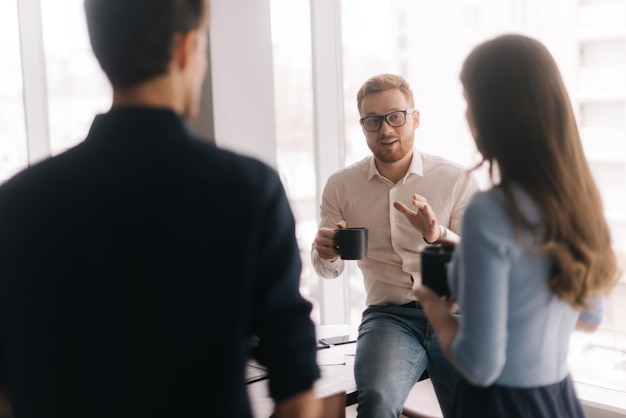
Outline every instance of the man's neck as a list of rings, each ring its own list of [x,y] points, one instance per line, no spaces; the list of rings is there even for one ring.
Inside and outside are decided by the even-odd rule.
[[[112,106],[138,106],[155,107],[171,109],[180,114],[183,112],[180,96],[170,78],[166,76],[160,76],[152,79],[143,83],[126,88],[114,88]]]
[[[376,159],[375,161],[377,169],[381,175],[391,181],[395,184],[396,183],[406,176],[412,160],[413,154],[414,153],[410,152],[400,160],[395,162],[388,163],[382,162]]]

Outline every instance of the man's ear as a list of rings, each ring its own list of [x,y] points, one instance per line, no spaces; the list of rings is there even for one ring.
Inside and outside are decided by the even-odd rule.
[[[197,31],[190,31],[176,35],[174,40],[173,63],[177,70],[182,72],[187,68],[190,62],[197,44]]]
[[[411,115],[413,118],[414,124],[414,128],[416,128],[419,126],[420,122],[420,112],[417,110],[415,110]]]

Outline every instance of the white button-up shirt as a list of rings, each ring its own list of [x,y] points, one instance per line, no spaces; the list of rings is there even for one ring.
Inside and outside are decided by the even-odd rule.
[[[460,235],[463,212],[470,198],[479,188],[477,177],[461,166],[443,158],[419,152],[414,148],[411,164],[404,178],[395,184],[381,175],[376,168],[373,155],[340,170],[330,176],[325,187],[320,208],[320,227],[335,227],[335,221],[345,220],[350,227],[367,227],[369,238],[367,258],[356,262],[363,274],[367,305],[404,304],[416,300],[412,290],[414,283],[421,282],[419,248],[424,244],[423,237],[393,205],[393,201],[400,201],[412,208],[413,194],[417,193],[425,197],[436,215],[439,223]],[[317,273],[323,278],[334,278],[342,275],[345,261],[340,259],[333,262],[320,259],[316,250],[312,248],[312,262]]]

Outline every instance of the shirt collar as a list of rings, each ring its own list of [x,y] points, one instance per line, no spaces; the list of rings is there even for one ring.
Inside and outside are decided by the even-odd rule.
[[[131,138],[134,142],[154,138],[162,138],[167,137],[176,138],[182,135],[190,136],[191,132],[185,120],[171,109],[163,108],[135,106],[121,106],[112,108],[106,113],[97,115],[93,122],[86,140],[100,139],[105,138],[110,141],[116,138],[123,139]]]

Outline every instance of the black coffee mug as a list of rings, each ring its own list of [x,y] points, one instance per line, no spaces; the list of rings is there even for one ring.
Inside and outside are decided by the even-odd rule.
[[[350,227],[342,229],[338,229],[335,236],[335,245],[340,254],[340,258],[346,260],[359,260],[367,257],[368,241],[368,229],[364,227]]]
[[[451,293],[448,284],[448,266],[454,249],[453,245],[444,244],[440,246],[432,246],[424,247],[421,252],[421,270],[422,284],[428,287],[441,296],[450,296]]]

